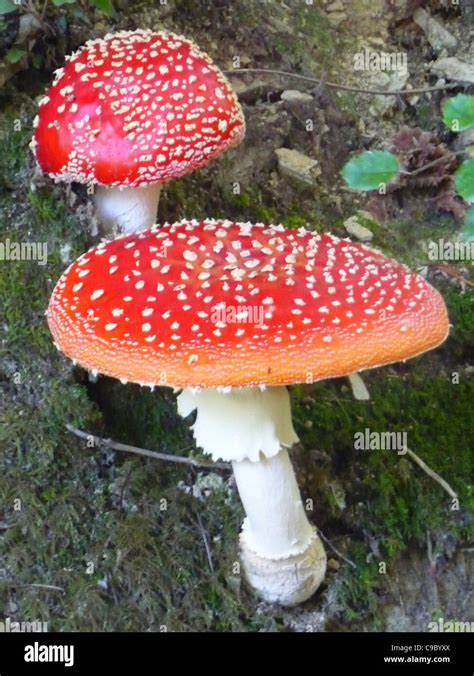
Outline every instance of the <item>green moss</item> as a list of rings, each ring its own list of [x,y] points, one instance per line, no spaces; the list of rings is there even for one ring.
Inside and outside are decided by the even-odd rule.
[[[418,126],[425,130],[429,130],[434,131],[439,129],[440,125],[440,116],[438,108],[430,103],[432,102],[424,102],[422,99],[416,106],[416,126]]]
[[[236,208],[243,209],[247,209],[251,207],[251,195],[248,193],[243,193],[234,196],[234,200],[233,200]]]
[[[19,185],[24,178],[24,174],[26,167],[29,154],[27,149],[32,136],[31,125],[31,113],[28,106],[23,105],[17,109],[11,108],[6,109],[6,112],[0,116],[0,142],[1,146],[0,159],[0,189],[6,189],[13,188]]]
[[[468,361],[472,356],[474,349],[474,294],[469,291],[463,295],[456,289],[449,285],[444,285],[443,294],[448,306],[450,322],[452,326],[450,330],[450,345],[452,357],[460,360],[464,360]]]
[[[158,222],[172,222],[186,218],[190,219],[194,218],[198,219],[207,217],[206,208],[206,196],[206,191],[205,182],[201,180],[205,174],[203,173],[192,174],[173,181],[167,182],[163,187],[159,205]]]
[[[48,190],[30,191],[28,197],[30,203],[37,218],[41,224],[49,228],[51,223],[54,221],[59,222],[64,219],[65,221],[65,209],[63,204]],[[61,232],[62,236],[67,233]]]
[[[260,223],[274,223],[276,218],[276,211],[273,207],[263,206],[256,206],[255,213],[256,221]]]
[[[315,4],[309,5],[301,2],[295,10],[295,26],[302,39],[298,40],[291,39],[292,46],[296,57],[304,63],[307,59],[310,52],[312,63],[316,62],[322,68],[326,70],[333,70],[338,48],[342,47],[343,39],[342,34],[337,34],[331,26],[327,16],[321,12]]]
[[[335,591],[334,596],[341,610],[341,618],[342,626],[333,627],[340,630],[344,625],[362,620],[368,614],[373,617],[373,631],[381,630],[377,613],[381,583],[377,562],[369,559],[366,546],[356,541],[350,551],[351,560],[355,567],[348,567],[345,571],[334,583]]]
[[[308,222],[306,217],[296,212],[292,212],[283,218],[283,225],[289,228],[296,229],[307,226]]]
[[[359,104],[357,99],[355,95],[348,92],[338,91],[335,99],[340,110],[344,112],[349,115],[352,120],[357,120],[359,115]]]

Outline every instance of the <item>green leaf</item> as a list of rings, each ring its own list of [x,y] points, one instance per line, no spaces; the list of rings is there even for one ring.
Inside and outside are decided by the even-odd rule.
[[[380,184],[388,184],[398,173],[400,168],[398,160],[395,155],[387,151],[374,150],[364,152],[348,161],[342,169],[341,174],[348,185],[353,189],[367,191],[374,190],[380,187]]]
[[[467,210],[465,218],[463,231],[462,236],[463,240],[467,241],[474,242],[474,206],[472,206]]]
[[[4,58],[8,63],[13,64],[17,63],[26,55],[26,51],[23,49],[15,47],[11,47],[6,53]]]
[[[0,15],[9,13],[18,9],[18,5],[16,5],[11,1],[13,0],[0,0]]]
[[[53,0],[53,4],[58,7],[60,7],[66,4],[73,4],[77,1],[75,0]]]
[[[114,8],[111,0],[91,0],[91,4],[97,9],[108,16],[112,16],[114,12]]]
[[[453,132],[462,131],[474,126],[474,96],[460,94],[447,100],[442,105],[443,118],[444,124]]]
[[[463,162],[454,174],[454,181],[456,190],[467,202],[472,203],[474,202],[474,158]]]

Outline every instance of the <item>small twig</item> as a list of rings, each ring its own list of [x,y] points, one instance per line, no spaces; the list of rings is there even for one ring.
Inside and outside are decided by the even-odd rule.
[[[23,11],[32,15],[39,23],[43,29],[51,34],[55,34],[55,32],[49,24],[45,20],[46,11],[48,6],[49,0],[45,0],[43,5],[41,9],[38,8],[33,0],[28,0],[26,6],[20,5],[19,6]]]
[[[348,376],[348,378],[352,391],[355,400],[362,401],[366,401],[370,400],[370,394],[362,378],[359,373],[353,373]]]
[[[330,547],[337,556],[350,565],[355,569],[357,569],[357,567],[355,563],[343,555],[332,543],[323,533],[318,527],[318,533],[323,541]]]
[[[466,284],[467,286],[474,287],[474,281],[468,279],[454,268],[454,267],[446,264],[440,263],[427,263],[433,269],[446,274],[446,275]]]
[[[272,69],[246,68],[241,68],[223,71],[226,75],[230,75],[242,73],[260,73],[288,77],[322,85],[326,87],[371,95],[382,95],[393,96],[404,95],[409,96],[417,94],[448,90],[460,86],[458,83],[452,83],[441,86],[423,88],[387,91],[388,90],[366,89],[327,81],[324,79],[305,76],[290,72]]]
[[[48,5],[49,0],[44,0],[44,3],[41,12],[40,17],[40,21],[43,22],[46,14],[46,12]]]
[[[450,161],[450,157],[443,156],[436,159],[417,169],[412,171],[402,171],[403,174],[412,177],[424,172],[424,171],[444,162]],[[451,153],[455,156],[464,155],[465,151],[456,151]]]
[[[34,588],[47,590],[52,591],[65,592],[64,588],[58,586],[36,583],[17,583],[13,581],[5,580],[0,580],[0,585],[4,584],[10,587],[27,588]]]
[[[201,533],[204,544],[211,573],[214,573],[214,569],[210,547],[206,532],[204,528],[199,514],[197,512],[196,514],[198,522],[198,526]]]
[[[436,568],[436,561],[433,556],[432,543],[429,530],[426,534],[427,542],[427,556],[430,566],[433,572]]]
[[[119,506],[120,511],[124,511],[123,503],[124,497],[125,489],[129,481],[134,468],[133,465],[130,468],[122,485],[120,493]]]
[[[449,494],[452,499],[458,499],[458,495],[442,477],[434,471],[417,455],[410,449],[405,447],[405,449],[410,457],[425,471],[425,473],[433,479],[443,487],[445,491]]]
[[[110,439],[105,439],[81,430],[67,423],[66,427],[68,431],[77,436],[88,441],[92,440],[97,446],[144,456],[164,461],[195,466],[213,470],[213,469],[228,470],[232,469],[230,463],[210,462],[201,461],[183,456],[168,454],[148,450],[114,441]]]

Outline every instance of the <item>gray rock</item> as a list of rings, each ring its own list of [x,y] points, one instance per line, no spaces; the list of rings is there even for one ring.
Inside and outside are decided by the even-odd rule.
[[[319,176],[321,172],[318,161],[303,154],[298,151],[286,148],[280,148],[275,151],[278,159],[278,167],[281,175],[293,178],[309,185],[315,185],[315,179]]]
[[[440,52],[444,49],[455,49],[458,43],[456,38],[438,21],[432,17],[430,15],[427,11],[419,7],[413,14],[413,19],[418,26],[423,30],[430,44],[436,52]]]
[[[336,0],[327,6],[327,11],[330,12],[344,11],[345,7],[341,0]]]
[[[330,24],[334,27],[337,27],[346,20],[347,20],[347,15],[345,12],[339,11],[335,11],[328,14],[328,20]]]
[[[357,216],[352,216],[345,220],[343,224],[347,232],[358,240],[362,242],[370,242],[373,238],[373,233],[366,227],[362,225],[359,221]]]
[[[309,94],[295,90],[285,90],[281,95],[281,99],[288,102],[293,103],[307,103],[315,100],[310,94]]]
[[[19,22],[19,28],[16,40],[16,46],[24,45],[31,39],[35,37],[38,32],[43,28],[40,20],[32,14],[27,13],[21,16]]]
[[[369,86],[374,89],[384,89],[388,91],[397,91],[405,89],[408,80],[411,75],[407,72],[381,72],[370,73]],[[375,95],[369,110],[372,115],[384,115],[397,105],[397,100],[396,96]]]
[[[236,78],[232,78],[232,87],[238,97],[242,99],[255,97],[256,96],[263,91],[271,89],[273,85],[270,81],[257,78],[253,79],[249,82],[246,81],[242,78],[234,77]]]
[[[449,80],[452,80],[474,84],[474,64],[459,60],[457,57],[447,57],[439,59],[432,63],[430,69],[432,73],[442,76]]]
[[[417,6],[421,5],[424,0],[390,0],[390,2],[386,2],[386,9],[392,16],[394,21],[401,21],[410,17],[413,13]],[[450,2],[452,0],[447,0]]]

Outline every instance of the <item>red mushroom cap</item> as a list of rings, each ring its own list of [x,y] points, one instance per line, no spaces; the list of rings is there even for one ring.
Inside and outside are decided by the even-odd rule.
[[[403,360],[429,350],[442,342],[448,334],[448,317],[443,299],[433,287],[405,266],[362,245],[326,234],[286,230],[280,226],[208,220],[168,224],[98,245],[75,261],[60,279],[52,295],[47,316],[58,349],[84,366],[118,378],[149,384],[162,384],[178,387],[218,387],[289,384],[351,374],[359,370]]]
[[[239,143],[245,132],[244,116],[235,95],[226,79],[206,54],[185,38],[171,33],[138,30],[107,35],[102,39],[90,41],[69,58],[64,67],[56,71],[56,77],[40,104],[32,146],[41,168],[58,180],[135,187],[168,180],[187,173],[203,165],[228,148]]]

